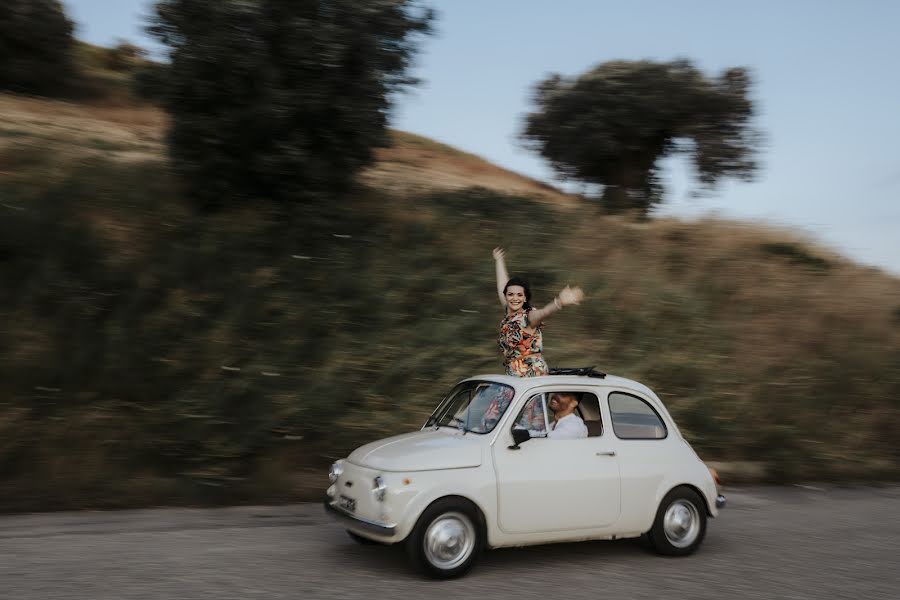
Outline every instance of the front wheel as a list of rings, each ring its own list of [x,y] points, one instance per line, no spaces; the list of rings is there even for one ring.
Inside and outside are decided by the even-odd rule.
[[[414,567],[432,578],[447,579],[461,576],[473,566],[483,547],[483,530],[477,509],[470,503],[462,499],[446,498],[435,502],[425,510],[406,541],[407,552]]]
[[[669,492],[660,504],[652,527],[649,533],[649,538],[657,552],[671,556],[684,556],[693,553],[699,546],[705,536],[706,528],[706,514],[704,502],[695,491],[685,487],[678,487]]]

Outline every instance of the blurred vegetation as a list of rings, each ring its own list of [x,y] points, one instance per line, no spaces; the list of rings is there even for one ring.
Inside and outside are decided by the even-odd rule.
[[[452,384],[475,373],[503,371],[495,340],[499,320],[491,248],[505,246],[511,271],[530,278],[538,303],[569,282],[585,289],[588,300],[554,318],[546,327],[546,350],[551,366],[588,365],[642,381],[657,391],[703,459],[759,465],[771,481],[897,478],[900,469],[900,280],[863,268],[785,232],[714,221],[691,223],[660,219],[638,222],[604,214],[599,206],[509,173],[435,141],[396,131],[393,162],[370,178],[355,176],[385,133],[386,90],[408,83],[404,73],[414,50],[406,35],[427,31],[429,12],[405,21],[406,2],[332,3],[326,21],[280,19],[322,33],[318,48],[295,46],[309,35],[276,44],[254,18],[262,5],[282,16],[323,4],[273,2],[161,3],[159,31],[177,46],[199,41],[227,57],[238,48],[223,25],[182,36],[175,16],[200,5],[259,43],[234,60],[253,88],[233,99],[238,120],[255,106],[266,123],[282,112],[308,124],[313,104],[338,111],[309,129],[285,127],[277,149],[237,132],[260,131],[257,121],[233,122],[222,87],[191,99],[183,91],[196,64],[186,59],[171,72],[125,41],[110,49],[76,43],[75,54],[83,104],[0,95],[0,448],[0,510],[27,510],[185,503],[277,502],[321,497],[328,463],[367,441],[417,428]],[[302,72],[260,74],[276,47],[323,66],[332,55],[341,77],[312,84]],[[228,148],[248,147],[225,157],[185,146],[168,153],[161,140],[171,124],[199,140],[218,131]],[[371,70],[358,83],[369,104],[333,106],[359,59]],[[214,116],[207,130],[189,104],[208,101]],[[207,181],[218,211],[197,200],[197,184]],[[364,50],[383,42],[397,54],[377,57]],[[367,6],[377,29],[347,11]],[[164,98],[173,117],[145,104],[152,98]],[[449,191],[439,184],[461,180],[477,187]],[[244,150],[267,160],[239,165]],[[532,189],[536,196],[506,194],[499,189]],[[365,36],[388,30],[387,42]],[[296,163],[297,173],[277,182]],[[298,159],[320,153],[321,162]]]
[[[328,206],[299,206],[260,200],[249,206],[199,214],[183,196],[164,159],[133,162],[46,150],[40,141],[12,137],[0,147],[0,212],[0,365],[0,497],[5,510],[171,503],[260,502],[319,498],[327,463],[366,441],[417,427],[454,382],[475,373],[502,371],[494,340],[498,321],[490,248],[507,246],[512,270],[532,278],[538,301],[568,282],[582,285],[589,300],[564,312],[545,327],[547,355],[552,365],[592,365],[645,382],[659,393],[696,449],[708,460],[763,462],[771,480],[892,478],[898,475],[900,415],[900,281],[856,266],[783,234],[720,222],[633,222],[584,210],[575,212],[482,189],[413,196],[393,196],[389,190],[363,189]]]
[[[561,176],[600,186],[603,190],[601,201],[605,210],[614,212],[633,210],[643,217],[662,200],[663,192],[659,177],[660,161],[674,154],[683,154],[691,159],[700,183],[707,189],[726,176],[750,180],[756,171],[755,157],[763,138],[752,124],[754,107],[750,98],[751,78],[746,68],[731,68],[714,78],[708,78],[688,60],[680,59],[672,62],[628,61],[619,60],[603,63],[572,80],[554,73],[536,85],[533,98],[534,110],[525,116],[522,139],[552,165]]]
[[[72,50],[74,43],[73,35],[74,24],[65,14],[62,4],[57,0],[4,0],[0,5],[0,90],[28,94],[48,94],[57,95],[68,90],[75,76],[75,67]]]
[[[433,13],[410,0],[259,0],[250,2],[231,0],[163,0],[156,3],[156,11],[148,30],[170,49],[171,64],[165,75],[162,102],[173,119],[168,142],[176,171],[180,174],[187,194],[205,208],[217,208],[227,202],[248,202],[259,196],[287,202],[327,202],[330,194],[347,190],[358,172],[373,161],[373,149],[390,145],[387,122],[393,94],[415,81],[408,72],[420,36],[429,32]]]

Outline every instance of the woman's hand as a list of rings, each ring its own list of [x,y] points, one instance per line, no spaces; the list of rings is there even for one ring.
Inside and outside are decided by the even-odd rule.
[[[495,261],[499,261],[504,259],[505,255],[505,251],[501,248],[500,247],[496,247],[493,251],[493,257]]]
[[[573,288],[567,285],[557,296],[561,305],[563,306],[576,305],[584,298],[584,294],[580,287],[575,287]]]
[[[571,287],[567,285],[548,305],[540,309],[535,309],[527,313],[527,330],[530,334],[541,325],[547,317],[557,312],[564,306],[578,304],[584,297],[583,291],[578,287]]]

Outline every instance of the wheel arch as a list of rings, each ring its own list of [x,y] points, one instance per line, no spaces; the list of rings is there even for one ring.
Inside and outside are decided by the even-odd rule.
[[[709,502],[705,495],[700,488],[693,484],[685,482],[673,485],[664,493],[660,497],[658,505],[673,491],[679,488],[685,488],[690,490],[697,494],[703,503],[703,507],[707,517],[715,517],[710,508]]]
[[[404,540],[411,535],[422,516],[436,503],[447,500],[464,503],[471,507],[476,517],[476,527],[485,544],[487,545],[488,537],[486,514],[483,508],[477,501],[467,496],[459,494],[446,494],[434,498],[418,510],[409,533],[404,538]]]

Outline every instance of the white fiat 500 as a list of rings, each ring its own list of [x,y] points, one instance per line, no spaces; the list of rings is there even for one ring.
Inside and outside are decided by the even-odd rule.
[[[366,444],[333,465],[324,505],[358,543],[404,543],[413,565],[433,577],[446,578],[461,575],[473,565],[482,549],[561,542],[638,537],[645,533],[659,553],[682,556],[693,552],[703,540],[708,517],[715,517],[726,500],[719,492],[717,477],[696,455],[657,396],[643,384],[587,369],[560,370],[561,374],[530,378],[491,375],[477,376],[459,383],[434,411],[421,430]],[[574,395],[579,400],[575,413],[585,422],[587,438],[557,439],[549,398],[556,393]]]

